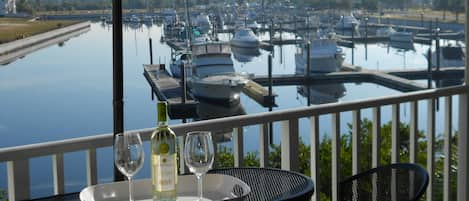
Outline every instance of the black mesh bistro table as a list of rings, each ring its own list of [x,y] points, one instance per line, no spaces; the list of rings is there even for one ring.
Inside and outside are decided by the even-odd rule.
[[[224,174],[239,178],[241,180],[251,187],[251,191],[247,196],[245,200],[248,201],[273,201],[282,200],[309,201],[314,192],[314,186],[311,178],[295,172],[276,169],[264,168],[228,168],[226,169],[217,169],[209,171],[209,174]]]
[[[225,169],[216,169],[212,170],[207,174],[223,174],[236,177],[243,181],[250,186],[251,191],[244,200],[249,201],[293,201],[309,201],[314,192],[314,186],[311,178],[295,172],[268,168],[229,168]],[[73,193],[38,199],[35,200],[46,201],[79,201],[79,192],[77,193]]]

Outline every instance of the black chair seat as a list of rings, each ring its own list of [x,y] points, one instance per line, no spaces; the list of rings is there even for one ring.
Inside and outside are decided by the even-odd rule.
[[[371,169],[346,179],[339,184],[339,200],[342,201],[405,201],[416,201],[420,199],[425,192],[429,179],[427,171],[420,166],[415,164],[399,163],[401,164],[392,164]]]

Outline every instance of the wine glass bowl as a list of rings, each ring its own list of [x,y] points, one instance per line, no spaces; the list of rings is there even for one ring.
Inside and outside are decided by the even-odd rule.
[[[132,193],[131,178],[142,168],[144,161],[144,152],[141,138],[139,133],[120,133],[115,136],[114,141],[114,162],[118,170],[128,178],[129,182],[129,200],[131,201],[133,200]]]
[[[195,131],[187,133],[184,149],[184,157],[186,165],[188,166],[190,171],[196,175],[198,183],[197,187],[198,196],[199,200],[202,200],[203,195],[202,177],[207,171],[211,169],[214,161],[214,150],[212,138],[210,132],[206,131]]]

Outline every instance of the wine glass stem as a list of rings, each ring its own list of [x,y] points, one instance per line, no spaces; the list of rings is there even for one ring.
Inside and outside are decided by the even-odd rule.
[[[132,177],[129,176],[128,178],[129,186],[129,201],[133,201],[134,199],[133,200],[132,187]]]
[[[201,174],[198,174],[196,175],[198,183],[197,186],[198,197],[199,201],[201,201],[203,198],[203,188],[202,183],[203,185],[203,180],[201,179],[203,179]]]

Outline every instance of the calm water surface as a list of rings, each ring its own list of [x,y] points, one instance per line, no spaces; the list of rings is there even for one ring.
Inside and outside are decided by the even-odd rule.
[[[93,23],[89,32],[69,40],[62,46],[54,45],[35,52],[6,66],[0,66],[0,137],[0,148],[79,137],[112,132],[112,29],[97,23]],[[142,64],[149,63],[148,37],[154,38],[154,61],[169,64],[170,56],[170,48],[159,41],[161,34],[159,26],[143,27],[136,29],[125,27],[124,32],[124,103],[125,130],[154,127],[156,120],[156,101],[151,100],[150,88],[144,77]],[[429,47],[422,45],[415,45],[415,50],[405,51],[389,47],[385,44],[358,45],[355,49],[343,48],[347,56],[346,62],[351,63],[354,53],[353,63],[369,69],[403,69],[407,67],[426,67],[426,62],[423,54]],[[346,90],[342,96],[332,96],[333,101],[344,102],[374,97],[381,97],[401,93],[397,91],[371,83],[346,83],[335,85]],[[31,173],[33,198],[53,194],[50,156],[31,159]],[[85,186],[85,152],[65,153],[66,192],[78,191]],[[271,109],[277,110],[307,106],[307,99],[300,93],[298,86],[273,86],[273,92],[279,95],[276,100],[277,106]],[[216,113],[204,113],[208,116],[224,116],[232,114],[269,112],[269,108],[264,108],[243,94],[236,109],[203,104],[201,111],[219,111]],[[295,65],[294,56],[296,45],[287,45],[282,47],[276,46],[273,53],[273,74],[293,74]],[[267,75],[267,51],[261,50],[259,56],[250,58],[240,57],[234,58],[236,71]],[[98,149],[98,174],[101,182],[112,180],[112,164],[111,149]],[[258,127],[245,127],[245,151],[256,151],[258,146]],[[300,119],[300,135],[305,142],[309,143],[309,128],[307,119]],[[136,178],[150,177],[148,142],[146,143],[146,163]],[[326,115],[320,118],[321,133],[328,133],[330,129],[330,116]],[[6,164],[0,164],[0,188],[6,188]],[[344,134],[352,115],[348,112],[342,115],[341,129]],[[402,104],[401,113],[403,121],[408,121],[409,111],[407,104]],[[383,107],[383,122],[390,121],[390,107]],[[371,118],[371,110],[363,110],[362,118]],[[274,142],[279,143],[279,134],[274,131]],[[420,111],[423,116],[426,107],[424,102]],[[425,130],[425,120],[420,119],[422,129]],[[181,123],[181,120],[171,120],[170,124]],[[261,39],[267,39],[269,34],[261,34]],[[436,119],[441,119],[443,112],[439,112]],[[291,34],[283,34],[286,38],[295,36]],[[313,103],[317,103],[317,97],[312,97]],[[273,127],[278,130],[279,126],[276,122]],[[442,131],[441,126],[437,125],[437,131]],[[319,85],[315,91],[322,91]],[[220,37],[227,39],[229,34]],[[223,144],[230,147],[230,142]]]

